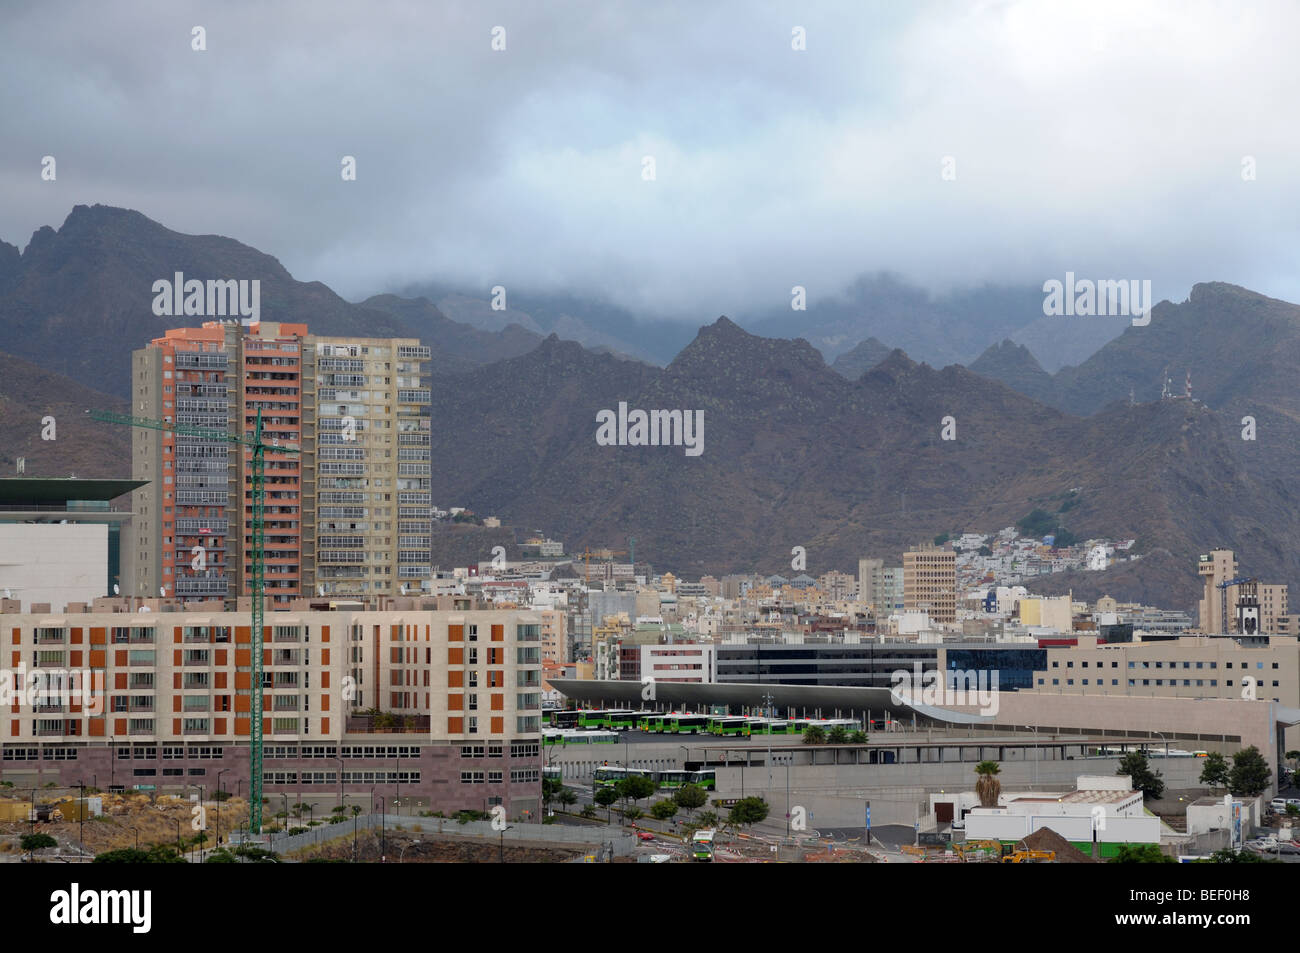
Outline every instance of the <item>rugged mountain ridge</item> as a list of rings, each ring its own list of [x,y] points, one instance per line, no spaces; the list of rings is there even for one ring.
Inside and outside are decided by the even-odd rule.
[[[186,278],[259,280],[261,320],[305,323],[315,334],[419,337],[431,346],[433,372],[462,370],[521,350],[530,340],[509,329],[496,336],[453,324],[425,302],[403,309],[387,300],[384,308],[350,304],[320,282],[297,282],[276,259],[233,239],[211,235],[186,235],[168,229],[136,211],[99,205],[77,205],[57,231],[47,226],[37,230],[21,254],[13,245],[0,244],[0,345],[9,353],[81,381],[102,392],[123,395],[129,390],[130,353],[171,327],[201,323],[205,317],[161,317],[153,315],[153,283],[181,271]]]

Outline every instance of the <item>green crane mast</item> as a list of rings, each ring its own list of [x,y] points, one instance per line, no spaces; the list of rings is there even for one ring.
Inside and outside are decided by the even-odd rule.
[[[252,437],[215,430],[98,410],[90,413],[91,418],[98,421],[167,432],[236,444],[250,448],[252,460],[252,507],[251,536],[252,615],[251,626],[252,652],[249,805],[249,828],[251,833],[260,833],[262,821],[263,757],[263,709],[264,533],[265,498],[264,475],[266,450],[280,453],[299,453],[300,449],[263,442],[262,414],[259,408]]]

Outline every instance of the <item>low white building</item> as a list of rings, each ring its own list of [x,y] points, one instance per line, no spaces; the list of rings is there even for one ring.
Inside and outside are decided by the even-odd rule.
[[[642,681],[652,677],[655,681],[674,682],[710,683],[716,681],[717,659],[716,646],[711,643],[678,643],[670,644],[640,645],[640,669]]]
[[[107,595],[108,559],[108,526],[101,523],[0,523],[0,596],[7,590],[11,597],[27,605],[49,603],[52,612],[62,613],[68,603],[92,603],[94,599]]]
[[[1076,843],[1090,843],[1095,839],[1100,844],[1158,844],[1160,840],[1160,819],[1146,813],[1141,792],[1132,790],[1130,780],[1124,776],[1079,776],[1076,782],[1076,790],[1062,793],[1035,793],[1002,794],[997,808],[974,807],[965,815],[965,831],[967,840],[1017,841],[1045,827]]]

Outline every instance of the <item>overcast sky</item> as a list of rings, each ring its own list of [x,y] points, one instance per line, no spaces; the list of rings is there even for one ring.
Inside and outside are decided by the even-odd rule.
[[[425,280],[604,295],[637,311],[697,319],[788,302],[792,284],[808,286],[810,299],[837,292],[860,272],[889,269],[935,289],[986,281],[1039,283],[1072,269],[1082,277],[1152,278],[1157,296],[1181,300],[1195,281],[1224,280],[1300,302],[1300,69],[1295,60],[1300,4],[1078,2],[880,3],[526,2],[48,2],[5,9],[0,47],[0,238],[24,248],[36,227],[61,224],[74,203],[129,206],[180,232],[226,234],[278,257],[299,280],[321,280],[351,299]],[[57,181],[40,180],[42,156],[57,158]],[[341,180],[342,156],[357,157],[357,181]],[[206,28],[206,52],[190,49],[193,26]],[[506,51],[492,51],[492,27],[505,27]],[[806,51],[791,49],[793,28],[806,30]],[[655,181],[643,180],[643,156],[655,157]],[[955,159],[955,181],[942,178],[944,156]],[[1242,179],[1245,156],[1255,159],[1256,180]]]

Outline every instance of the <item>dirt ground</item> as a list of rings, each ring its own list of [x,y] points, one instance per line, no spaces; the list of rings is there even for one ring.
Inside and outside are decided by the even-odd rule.
[[[497,844],[438,835],[388,831],[382,840],[386,863],[497,863],[502,861],[501,846]],[[565,862],[584,855],[586,851],[580,848],[561,848],[512,846],[507,844],[504,848],[504,863],[554,863]],[[293,858],[306,861],[315,858],[350,861],[353,857],[353,838],[349,835],[327,843],[295,853]],[[357,862],[379,862],[381,855],[380,832],[360,831],[356,839]]]
[[[218,834],[218,821],[223,841],[231,830],[247,823],[248,805],[244,799],[232,798],[220,804],[211,800],[204,803],[206,817],[200,817],[194,810],[198,805],[182,798],[165,795],[153,799],[147,794],[121,795],[102,794],[104,813],[101,817],[87,816],[84,825],[74,819],[58,819],[33,825],[27,821],[0,822],[0,851],[16,851],[18,837],[34,831],[55,837],[61,845],[74,845],[82,835],[86,848],[95,854],[119,848],[139,846],[145,848],[161,843],[176,844],[178,834],[187,845],[200,831],[194,828],[195,821],[206,821],[207,844],[215,845]],[[78,797],[74,794],[70,796],[39,798],[37,803],[58,808],[62,803],[70,812],[76,809]]]

